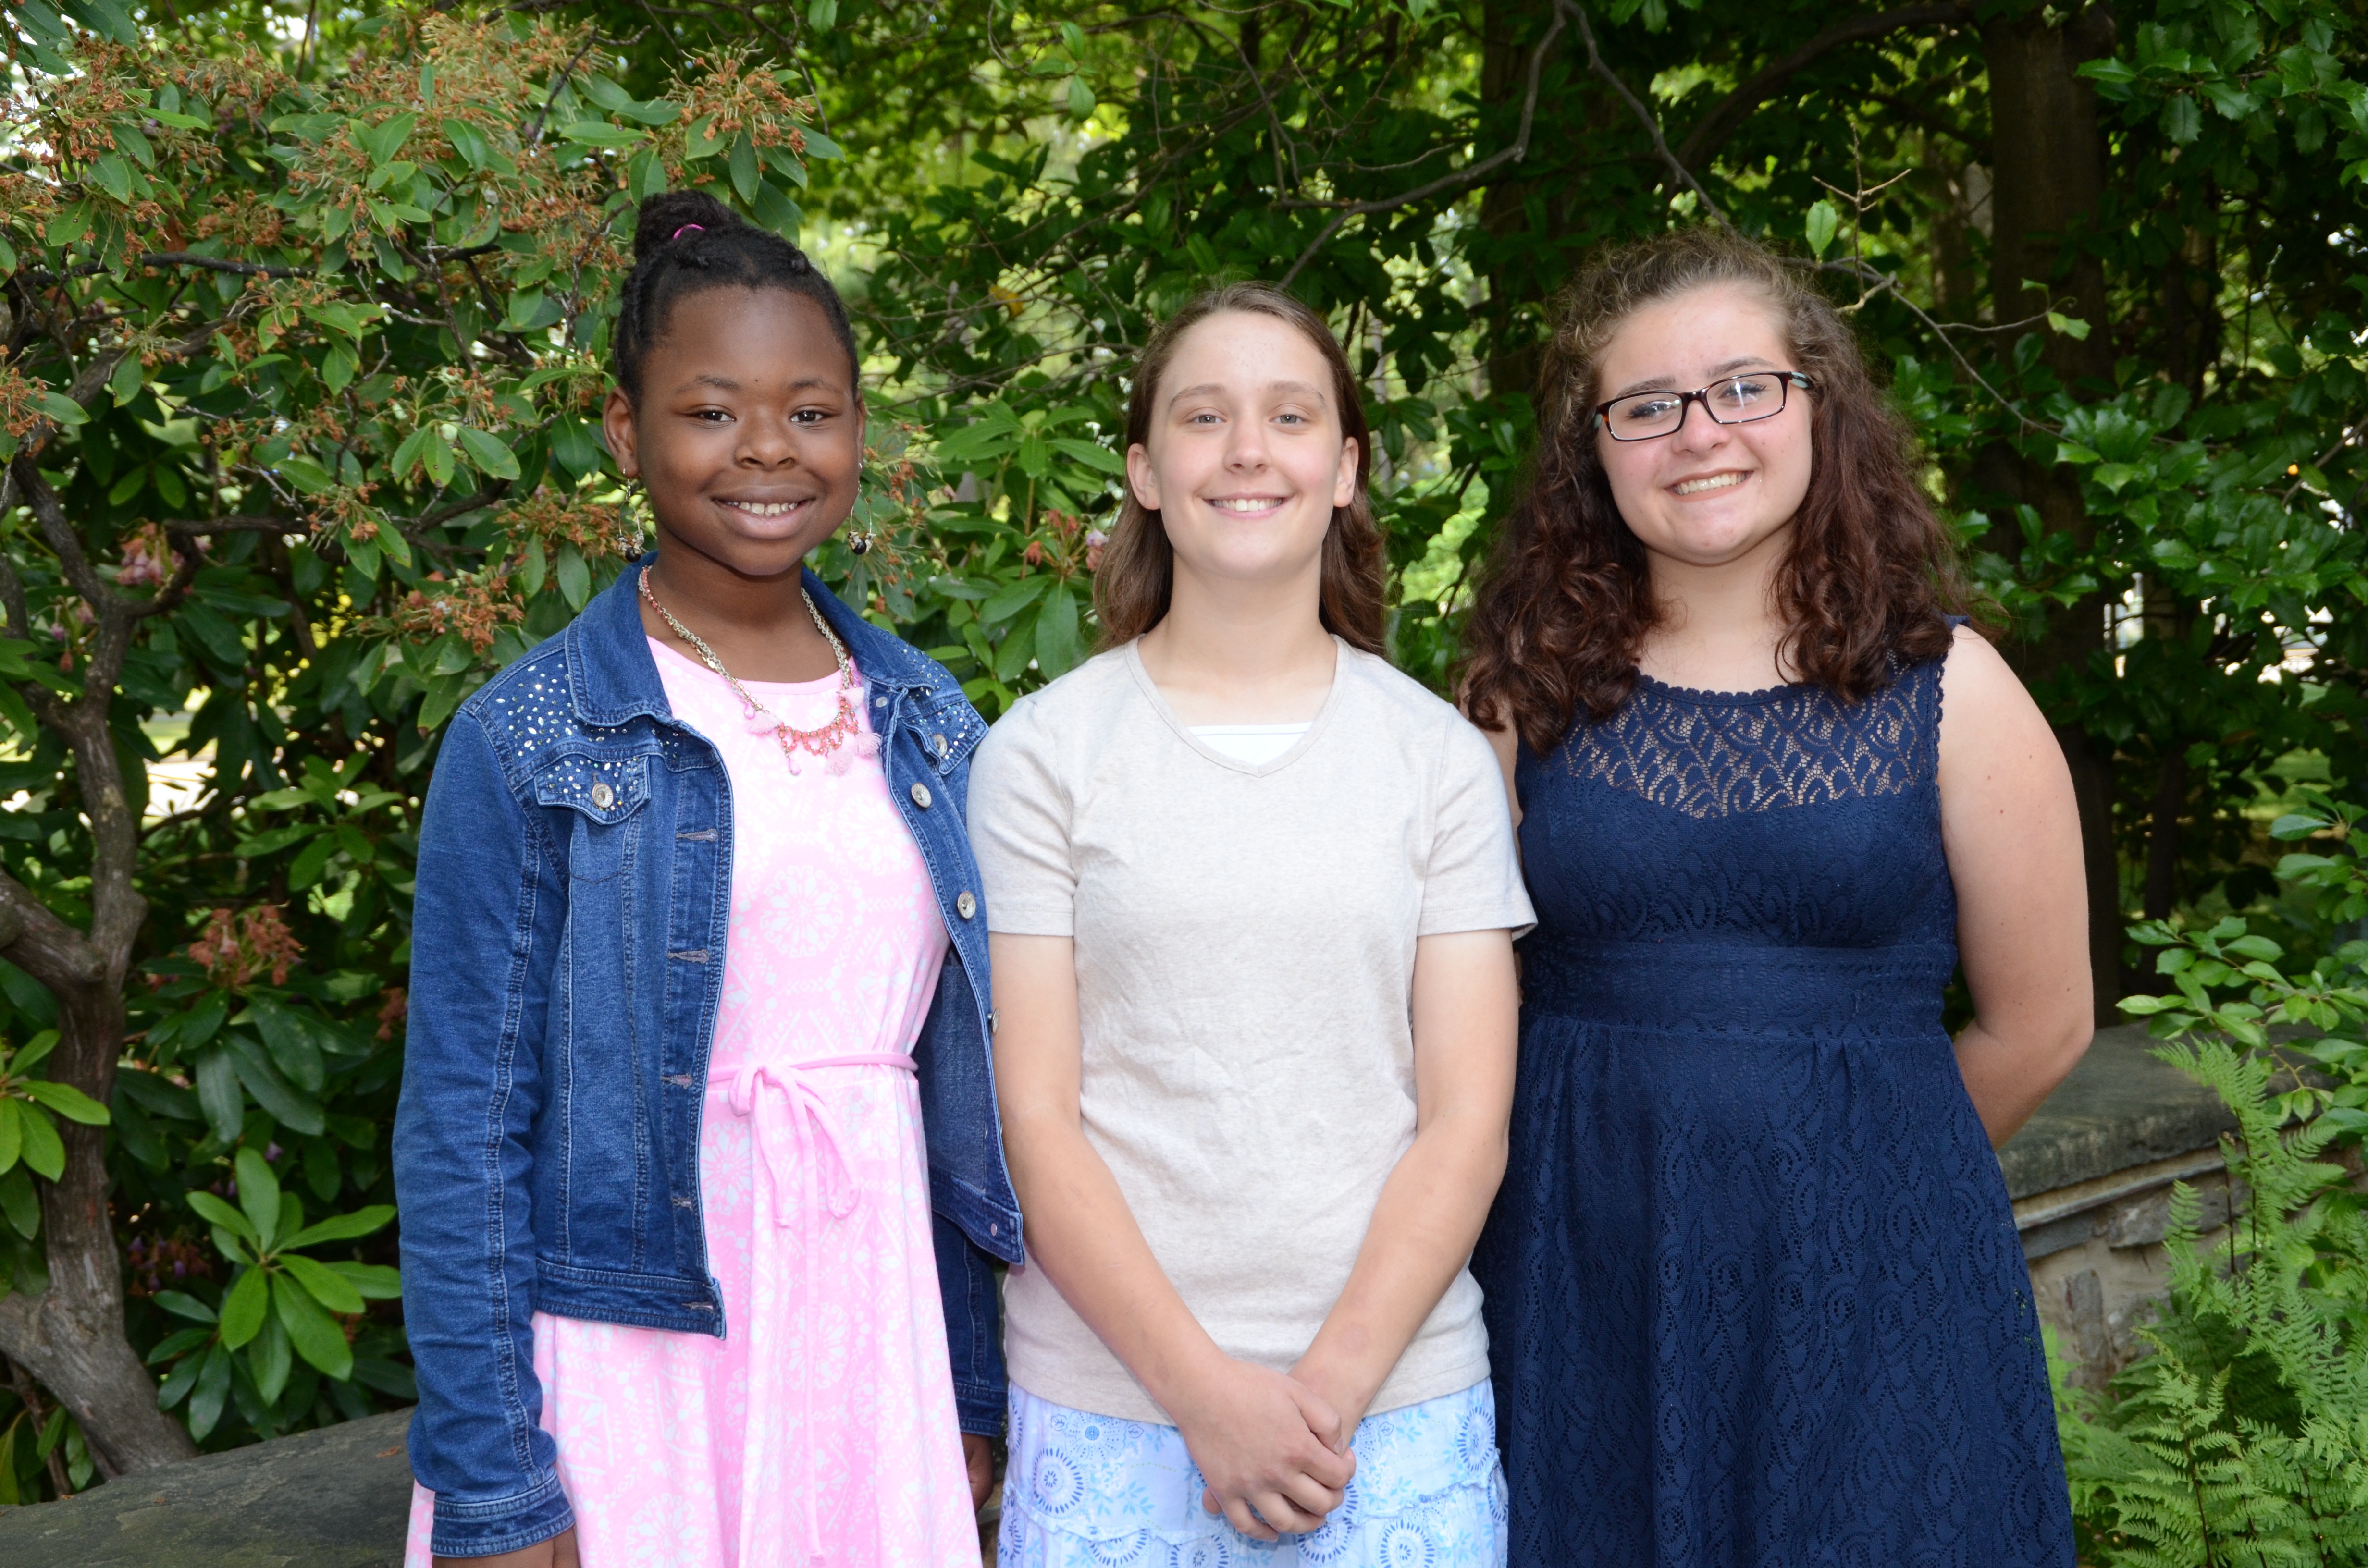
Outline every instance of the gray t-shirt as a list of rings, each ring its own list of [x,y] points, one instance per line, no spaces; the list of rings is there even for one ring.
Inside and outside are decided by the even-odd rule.
[[[1082,1127],[1109,1166],[1156,1256],[1196,1317],[1227,1354],[1285,1372],[1303,1355],[1345,1286],[1383,1187],[1417,1130],[1410,989],[1417,936],[1530,925],[1501,774],[1485,739],[1449,705],[1379,659],[1339,643],[1334,688],[1305,735],[1274,760],[1253,766],[1195,737],[1156,690],[1133,645],[1102,655],[1019,702],[992,730],[974,758],[968,811],[993,932],[1073,937],[1082,1026]],[[1010,1376],[1038,1397],[1099,1414],[1164,1423],[1167,1416],[1037,1268],[1019,1268],[1007,1284]],[[1376,1414],[1465,1388],[1488,1375],[1479,1291],[1467,1271],[1458,1275],[1370,1406]]]

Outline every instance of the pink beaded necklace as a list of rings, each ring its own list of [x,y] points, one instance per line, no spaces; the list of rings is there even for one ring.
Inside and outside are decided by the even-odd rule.
[[[827,771],[835,776],[846,773],[857,757],[876,757],[881,746],[877,735],[862,731],[853,699],[857,688],[851,662],[842,643],[802,587],[800,596],[817,630],[825,636],[834,653],[838,679],[837,713],[827,724],[814,730],[799,730],[771,711],[727,671],[710,645],[682,624],[655,597],[650,584],[650,568],[644,568],[639,579],[640,595],[678,637],[692,647],[710,669],[726,682],[748,710],[743,718],[749,733],[775,735],[791,775],[801,773],[797,755],[801,751],[825,758]]]

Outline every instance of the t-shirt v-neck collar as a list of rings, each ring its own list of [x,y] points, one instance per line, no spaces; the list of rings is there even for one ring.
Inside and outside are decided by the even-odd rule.
[[[1140,660],[1139,640],[1126,643],[1122,651],[1123,659],[1141,693],[1182,743],[1218,767],[1255,778],[1278,772],[1292,765],[1320,739],[1341,699],[1342,691],[1349,679],[1353,651],[1335,633],[1336,658],[1335,675],[1325,701],[1297,743],[1272,760],[1253,765],[1222,752],[1193,733],[1167,699]]]

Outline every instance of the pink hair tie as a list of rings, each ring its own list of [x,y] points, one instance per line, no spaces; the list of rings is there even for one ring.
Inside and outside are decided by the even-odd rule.
[[[683,233],[694,231],[704,232],[704,226],[697,223],[687,223],[678,227],[670,237],[669,243],[678,240]]]

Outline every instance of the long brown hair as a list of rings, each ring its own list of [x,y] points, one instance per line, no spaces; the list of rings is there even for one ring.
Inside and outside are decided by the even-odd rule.
[[[1943,654],[1952,637],[1946,615],[1964,612],[1967,598],[1954,542],[1917,482],[1913,437],[1870,376],[1855,337],[1833,304],[1769,249],[1724,229],[1701,226],[1648,237],[1597,256],[1562,298],[1541,375],[1539,446],[1525,488],[1511,510],[1469,627],[1463,700],[1467,712],[1490,728],[1510,727],[1541,756],[1556,747],[1580,708],[1599,722],[1615,712],[1630,693],[1641,643],[1663,620],[1651,589],[1645,551],[1619,515],[1593,433],[1600,362],[1616,331],[1641,307],[1708,285],[1731,284],[1759,291],[1773,308],[1799,370],[1812,379],[1812,473],[1773,591],[1787,628],[1777,653],[1806,680],[1852,702],[1886,685],[1897,667]]]
[[[1329,368],[1343,436],[1357,445],[1355,485],[1349,506],[1334,508],[1323,547],[1319,608],[1323,627],[1364,652],[1381,655],[1384,649],[1384,551],[1367,494],[1372,442],[1356,380],[1337,340],[1322,316],[1276,286],[1245,281],[1199,294],[1153,334],[1135,367],[1127,410],[1125,445],[1148,444],[1160,381],[1184,334],[1205,319],[1228,312],[1268,315],[1292,325],[1315,347]],[[1175,559],[1159,512],[1143,507],[1129,485],[1094,576],[1100,651],[1117,648],[1155,627],[1169,609]]]

